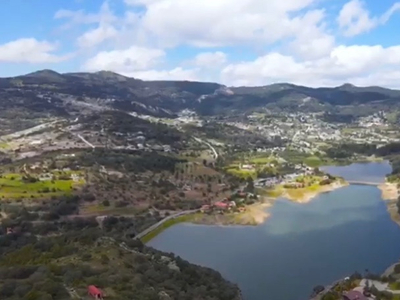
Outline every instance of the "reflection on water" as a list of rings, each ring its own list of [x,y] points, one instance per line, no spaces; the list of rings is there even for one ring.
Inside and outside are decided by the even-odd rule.
[[[281,199],[271,209],[272,215],[264,224],[257,227],[218,227],[181,224],[167,230],[151,241],[149,245],[161,250],[175,253],[192,262],[213,268],[221,272],[224,277],[239,284],[246,300],[298,300],[307,299],[313,287],[319,284],[328,284],[357,270],[362,272],[366,268],[376,272],[381,272],[400,257],[400,227],[390,220],[385,204],[380,198],[380,192],[376,187],[352,185],[332,192],[320,195],[308,204],[297,204]],[[370,170],[385,170],[379,166]]]
[[[337,191],[325,194],[318,200],[314,201],[308,205],[294,203],[283,199],[277,202],[270,211],[273,214],[266,228],[270,234],[283,234],[300,231],[313,230],[328,229],[335,226],[339,226],[350,222],[361,221],[373,221],[377,216],[374,208],[377,204],[375,199],[379,199],[380,195],[380,191],[376,188],[366,188],[360,185],[354,185],[337,190]],[[363,202],[361,204],[353,199],[359,199]]]
[[[356,163],[346,166],[325,166],[320,168],[321,170],[331,174],[335,176],[339,176],[345,178],[346,180],[353,181],[381,182],[384,182],[385,178],[387,174],[391,173],[392,169],[390,163],[387,161],[383,162],[363,163]]]

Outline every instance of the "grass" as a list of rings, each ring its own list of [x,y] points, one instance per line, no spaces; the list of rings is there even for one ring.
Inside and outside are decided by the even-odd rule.
[[[6,142],[0,142],[0,149],[9,149],[10,145]]]
[[[343,128],[342,131],[343,134],[350,134],[358,131],[359,129],[360,128],[356,128],[346,127],[348,128]]]
[[[168,228],[180,223],[189,222],[195,219],[200,215],[202,214],[192,214],[190,215],[186,215],[175,218],[167,221],[158,227],[154,230],[148,233],[148,234],[141,238],[142,243],[148,243],[149,241]]]
[[[277,198],[281,196],[282,196],[283,192],[284,194],[284,189],[280,186],[276,186],[272,189],[266,189],[266,195],[273,198]]]
[[[4,174],[0,179],[0,197],[5,198],[40,198],[44,196],[54,196],[62,194],[66,194],[71,193],[73,186],[81,184],[85,183],[83,180],[76,182],[72,180],[51,180],[32,182],[28,182],[24,181],[21,174]]]
[[[257,175],[255,170],[241,170],[237,168],[229,168],[225,170],[227,171],[226,172],[234,176],[241,178],[245,178],[251,177],[254,179],[255,179]]]
[[[318,167],[322,165],[323,163],[323,162],[319,157],[315,156],[311,156],[304,159],[304,162],[307,166],[312,167]]]
[[[389,284],[389,288],[392,290],[400,290],[400,282],[394,282]]]
[[[270,163],[273,159],[274,161],[274,158],[268,157],[256,157],[258,158],[254,158],[250,160],[251,163],[256,164],[265,164]]]

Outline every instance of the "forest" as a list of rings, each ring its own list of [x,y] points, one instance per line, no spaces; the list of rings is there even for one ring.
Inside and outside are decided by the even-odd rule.
[[[87,286],[93,284],[103,289],[107,295],[107,299],[120,299],[157,300],[166,295],[172,299],[193,300],[191,299],[227,300],[238,299],[238,287],[222,279],[220,274],[210,269],[192,265],[178,257],[146,247],[139,241],[131,239],[129,221],[122,218],[106,218],[101,225],[95,218],[67,218],[63,220],[43,220],[37,217],[43,207],[21,208],[2,222],[0,236],[0,299],[11,300],[22,299],[31,300],[70,299],[71,290],[81,296],[85,296]],[[56,205],[51,205],[50,209],[57,209],[62,205],[71,213],[75,199],[63,199]],[[14,228],[14,233],[6,234],[6,228]]]

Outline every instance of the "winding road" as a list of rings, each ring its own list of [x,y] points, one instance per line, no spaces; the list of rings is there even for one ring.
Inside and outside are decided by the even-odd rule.
[[[218,154],[214,147],[209,143],[199,138],[195,137],[193,137],[197,142],[206,144],[212,151],[214,155],[215,160],[218,159]]]

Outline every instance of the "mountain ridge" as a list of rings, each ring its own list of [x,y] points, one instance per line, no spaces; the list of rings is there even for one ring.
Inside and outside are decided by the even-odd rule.
[[[56,71],[49,69],[42,69],[30,73],[14,76],[0,77],[0,79],[8,79],[28,77],[46,77],[42,75],[48,74],[52,74],[54,76],[80,76],[84,75],[89,76],[91,75],[96,76],[102,76],[107,79],[110,78],[115,77],[127,79],[132,79],[136,81],[140,81],[146,83],[156,83],[160,82],[171,83],[173,82],[178,83],[191,83],[214,84],[231,89],[239,89],[243,88],[252,89],[266,88],[277,87],[296,88],[325,89],[378,89],[390,91],[400,91],[400,89],[389,88],[378,86],[357,86],[351,83],[346,82],[341,85],[335,86],[310,87],[308,86],[300,85],[288,82],[277,82],[269,84],[262,85],[248,86],[230,86],[226,85],[216,82],[207,81],[189,80],[143,80],[138,78],[130,77],[111,71],[107,70],[103,70],[94,72],[70,72],[60,73]]]
[[[181,110],[190,109],[201,115],[220,115],[244,113],[262,109],[272,109],[293,111],[300,110],[324,112],[340,111],[342,106],[363,106],[369,108],[386,110],[400,105],[400,91],[376,86],[360,87],[347,83],[337,87],[320,87],[316,88],[297,85],[289,83],[276,83],[269,85],[250,87],[229,87],[218,83],[194,81],[176,81],[170,80],[148,81],[128,77],[109,71],[101,71],[93,73],[81,72],[60,74],[52,70],[40,70],[29,74],[14,77],[0,78],[0,96],[11,98],[18,96],[23,98],[19,102],[22,106],[27,105],[36,96],[46,95],[55,99],[53,103],[59,102],[66,98],[77,99],[84,102],[100,102],[110,108],[162,117],[175,117]],[[44,108],[52,105],[50,103],[43,103]]]

